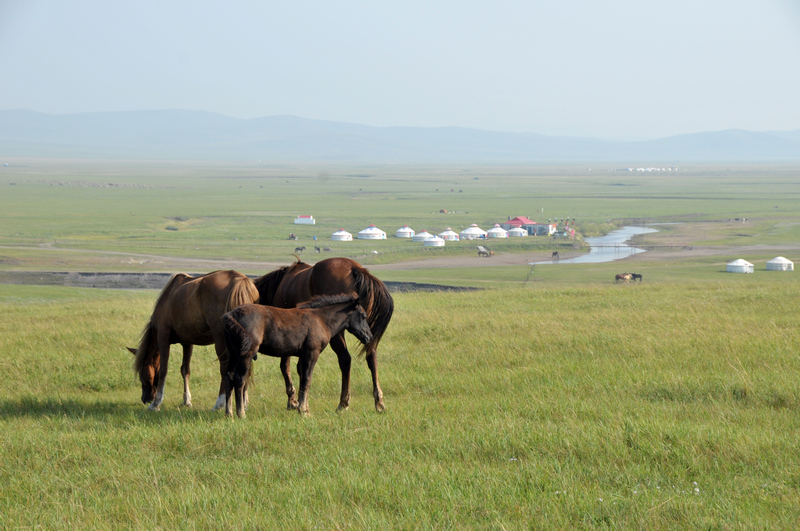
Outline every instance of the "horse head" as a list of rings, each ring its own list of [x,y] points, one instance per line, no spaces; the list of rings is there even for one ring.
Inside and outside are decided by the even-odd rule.
[[[144,365],[139,373],[142,389],[141,401],[145,404],[151,403],[155,398],[158,387],[159,380],[158,375],[159,369],[159,365]]]
[[[145,404],[151,403],[155,398],[158,386],[158,376],[160,365],[160,356],[157,354],[153,359],[148,362],[137,365],[137,370],[142,388],[141,401]],[[135,357],[139,349],[128,347],[127,348]]]
[[[373,335],[369,325],[367,313],[360,304],[356,304],[355,307],[348,318],[348,322],[345,328],[359,340],[364,345],[366,345],[372,341]]]

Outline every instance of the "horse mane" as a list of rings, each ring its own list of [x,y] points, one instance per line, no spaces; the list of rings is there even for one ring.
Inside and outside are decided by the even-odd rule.
[[[289,271],[303,262],[298,258],[297,262],[287,266],[283,266],[271,272],[259,277],[255,281],[255,285],[259,293],[259,303],[263,305],[272,305],[278,286]]]
[[[298,305],[297,308],[309,309],[329,306],[339,304],[343,304],[355,302],[358,302],[359,298],[356,292],[346,293],[335,295],[321,295],[313,297],[312,299],[304,303]]]
[[[155,329],[152,314],[150,319],[142,331],[136,354],[134,358],[133,368],[136,373],[140,373],[158,353]],[[193,277],[185,273],[175,273],[170,279],[159,295],[154,305],[154,312],[159,307],[173,289],[181,284],[187,279],[192,279]]]
[[[391,319],[394,308],[394,303],[386,285],[362,266],[356,264],[351,268],[356,291],[367,313],[367,320],[373,336],[372,340],[365,345],[360,345],[359,357],[367,352],[374,352],[384,333]]]
[[[225,313],[244,304],[257,303],[260,297],[260,294],[253,280],[246,276],[240,275],[236,280],[227,298],[225,308]]]

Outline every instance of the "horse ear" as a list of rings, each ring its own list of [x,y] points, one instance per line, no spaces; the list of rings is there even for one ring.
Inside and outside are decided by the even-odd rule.
[[[137,353],[137,349],[136,348],[126,347],[128,351],[129,351],[134,355],[138,354]]]

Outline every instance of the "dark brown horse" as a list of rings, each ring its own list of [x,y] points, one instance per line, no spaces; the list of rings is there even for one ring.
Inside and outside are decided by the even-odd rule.
[[[189,388],[190,364],[193,346],[214,344],[220,367],[221,382],[217,401],[213,409],[219,409],[224,403],[227,384],[227,355],[223,336],[221,316],[239,305],[258,302],[258,292],[252,280],[240,273],[230,270],[213,272],[199,277],[194,277],[181,273],[174,275],[159,295],[149,322],[144,329],[137,349],[129,349],[135,354],[134,369],[139,375],[142,386],[141,402],[150,404],[150,410],[157,410],[163,400],[171,344],[180,343],[183,348],[183,360],[181,371],[184,381],[184,405],[191,406],[191,394]]]
[[[235,394],[237,414],[240,418],[245,417],[244,385],[257,352],[282,359],[298,355],[298,370],[300,377],[299,402],[297,408],[300,414],[308,414],[308,392],[315,365],[321,352],[334,337],[347,330],[353,334],[364,344],[368,344],[373,338],[365,311],[359,303],[359,296],[355,293],[334,296],[326,295],[317,297],[292,309],[286,309],[253,304],[243,305],[225,314],[222,318],[225,342],[229,356],[229,383],[226,389],[226,413],[232,417],[231,391]]]
[[[635,273],[631,273],[632,280],[635,282],[636,281],[642,282],[643,278],[644,277],[640,274]]]
[[[366,361],[372,374],[375,409],[382,413],[385,409],[377,371],[377,347],[390,321],[394,307],[393,299],[385,285],[354,260],[338,257],[323,260],[312,266],[299,260],[290,266],[285,266],[255,280],[261,298],[258,303],[281,308],[292,308],[318,295],[334,295],[349,292],[357,292],[361,306],[365,309],[373,338],[361,348],[366,355]],[[347,410],[350,402],[350,379],[351,357],[345,340],[343,331],[331,338],[330,345],[337,355],[342,377],[342,389],[338,410]],[[296,392],[290,377],[289,358],[282,358],[281,369],[285,381],[289,410],[297,406]]]
[[[632,278],[632,274],[630,273],[620,273],[622,274],[617,274],[615,277],[615,282],[618,283],[621,281],[626,283],[630,281]]]

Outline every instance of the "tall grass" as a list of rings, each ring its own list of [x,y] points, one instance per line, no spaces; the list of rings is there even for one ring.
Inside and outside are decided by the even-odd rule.
[[[197,348],[193,366],[193,410],[180,407],[179,356],[173,353],[166,400],[161,413],[145,411],[125,345],[133,345],[151,310],[156,293],[0,286],[0,367],[6,383],[0,392],[0,528],[156,528],[597,528],[795,528],[800,521],[800,415],[800,336],[796,317],[797,283],[773,281],[765,275],[746,282],[710,280],[635,285],[534,283],[476,292],[395,294],[396,313],[379,351],[380,375],[388,411],[382,415],[373,412],[369,371],[362,360],[354,360],[351,411],[336,415],[340,381],[336,358],[326,350],[318,364],[312,386],[310,419],[287,411],[276,360],[262,356],[256,363],[256,386],[246,421],[231,421],[210,410],[219,380],[212,349]]]

